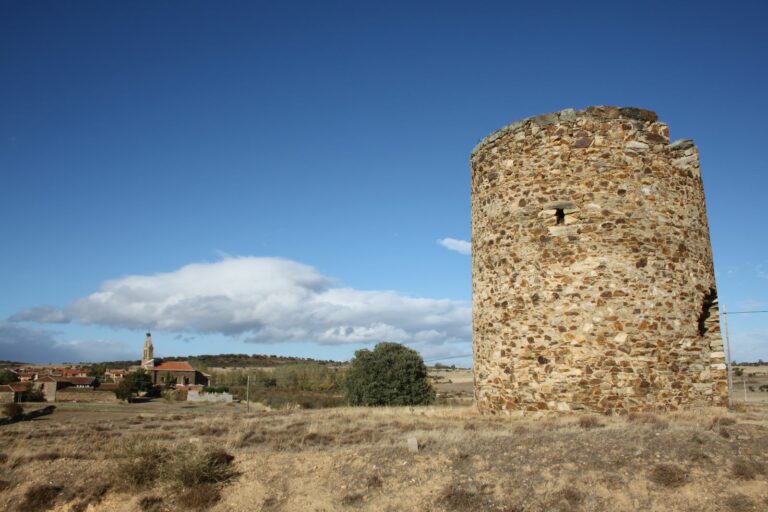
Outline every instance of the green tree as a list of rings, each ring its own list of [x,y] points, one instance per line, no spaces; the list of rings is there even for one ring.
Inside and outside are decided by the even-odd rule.
[[[104,375],[107,369],[106,365],[102,364],[94,364],[90,366],[88,371],[88,375],[100,379],[100,380],[104,378]]]
[[[422,358],[417,352],[398,343],[381,342],[372,351],[365,349],[356,351],[355,356],[345,374],[343,383],[347,404],[358,406],[414,405],[427,405],[434,401],[435,393],[427,377],[427,369]]]
[[[16,377],[14,373],[6,369],[2,369],[4,370],[0,370],[0,385],[5,385],[15,381]]]
[[[152,383],[150,375],[143,369],[138,370],[127,374],[118,384],[115,393],[118,399],[125,400],[129,400],[132,394],[137,394],[143,392],[150,394],[154,394],[154,387]]]
[[[126,401],[130,401],[133,392],[131,388],[131,384],[124,379],[118,383],[114,392],[116,397],[120,400]]]

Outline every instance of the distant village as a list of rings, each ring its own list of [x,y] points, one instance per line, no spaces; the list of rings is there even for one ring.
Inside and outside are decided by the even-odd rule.
[[[69,400],[82,399],[86,401],[93,398],[93,394],[88,392],[107,392],[114,393],[120,382],[128,373],[143,370],[149,374],[153,386],[157,386],[162,389],[187,392],[176,395],[200,399],[204,394],[204,388],[209,384],[210,376],[196,369],[187,361],[163,361],[155,359],[151,333],[147,332],[140,364],[118,369],[106,369],[101,375],[95,375],[91,366],[81,365],[76,367],[30,366],[8,369],[14,381],[0,385],[0,403],[38,401],[55,402],[65,398]]]

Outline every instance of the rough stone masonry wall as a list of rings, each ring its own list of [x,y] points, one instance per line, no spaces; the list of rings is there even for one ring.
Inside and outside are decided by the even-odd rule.
[[[516,122],[490,135],[477,146],[471,156],[471,189],[473,264],[473,339],[475,394],[479,410],[486,412],[593,410],[603,412],[671,410],[690,405],[727,405],[727,385],[710,241],[697,149],[689,139],[670,144],[668,127],[651,111],[633,108],[592,107],[580,112],[569,109]]]

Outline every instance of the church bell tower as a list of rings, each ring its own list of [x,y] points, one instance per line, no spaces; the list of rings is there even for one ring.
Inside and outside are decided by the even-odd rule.
[[[142,364],[141,362],[142,367],[147,368],[152,368],[154,365],[153,347],[151,335],[151,332],[147,331],[143,351]]]

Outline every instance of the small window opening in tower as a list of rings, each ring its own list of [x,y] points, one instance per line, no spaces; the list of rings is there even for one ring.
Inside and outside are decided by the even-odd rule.
[[[560,225],[564,224],[565,216],[564,209],[560,208],[557,208],[555,213],[556,219],[556,225]]]

